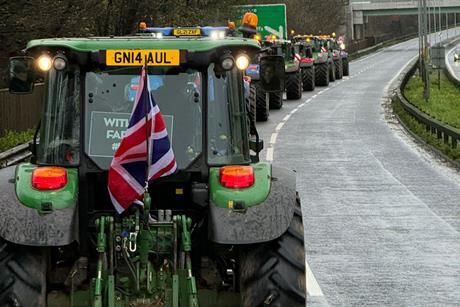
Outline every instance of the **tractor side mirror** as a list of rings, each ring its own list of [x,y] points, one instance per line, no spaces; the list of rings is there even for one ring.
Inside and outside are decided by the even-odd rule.
[[[261,82],[263,89],[267,92],[278,92],[284,90],[285,72],[285,65],[283,56],[277,56],[271,55],[267,56],[261,57],[260,62],[260,76]]]
[[[19,56],[21,57],[14,57],[10,58],[9,62],[8,77],[9,88],[9,92],[13,94],[27,94],[32,93],[33,89],[35,76],[34,65],[34,59],[31,57]]]

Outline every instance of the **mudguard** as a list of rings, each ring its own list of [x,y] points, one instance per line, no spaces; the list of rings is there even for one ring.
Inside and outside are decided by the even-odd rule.
[[[294,171],[272,165],[271,188],[267,198],[261,204],[249,207],[245,212],[240,212],[226,208],[219,207],[211,202],[209,213],[209,239],[214,242],[222,244],[247,244],[271,241],[281,236],[288,228],[292,220],[296,203],[296,180]]]
[[[18,199],[15,190],[15,166],[0,169],[0,237],[13,243],[32,246],[60,246],[67,245],[77,240],[78,228],[78,224],[77,203],[67,208],[53,211],[45,214],[41,214],[35,209],[24,206]]]

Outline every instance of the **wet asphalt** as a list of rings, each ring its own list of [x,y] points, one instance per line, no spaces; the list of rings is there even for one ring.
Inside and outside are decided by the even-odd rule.
[[[352,62],[350,66],[350,76],[310,93],[305,92],[302,99],[295,101],[285,101],[282,110],[272,110],[268,123],[258,123],[258,129],[266,144],[261,158],[297,171],[297,188],[301,197],[304,219],[307,260],[308,306],[460,306],[460,174],[448,167],[414,141],[385,110],[386,95],[396,75],[417,53],[417,40],[411,40],[382,50]]]

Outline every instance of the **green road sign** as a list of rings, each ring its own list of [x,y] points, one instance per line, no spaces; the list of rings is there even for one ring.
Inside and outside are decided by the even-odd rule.
[[[247,12],[251,12],[255,13],[258,17],[258,26],[257,31],[261,34],[263,39],[266,35],[271,35],[273,34],[280,38],[287,38],[286,4],[265,4],[263,5],[244,5],[236,7],[238,12],[239,20],[236,21],[241,22],[241,17]]]

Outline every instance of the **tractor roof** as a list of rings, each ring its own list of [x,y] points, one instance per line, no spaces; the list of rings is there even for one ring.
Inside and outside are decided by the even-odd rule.
[[[255,49],[260,49],[260,45],[258,41],[251,39],[235,37],[228,37],[216,39],[209,37],[171,37],[155,38],[151,36],[127,36],[123,37],[102,37],[80,38],[54,38],[31,40],[27,45],[27,50],[33,49],[39,47],[51,48],[54,47],[67,48],[79,52],[93,52],[101,50],[116,49],[178,49],[199,52],[208,51],[216,48],[225,47],[247,47]]]

